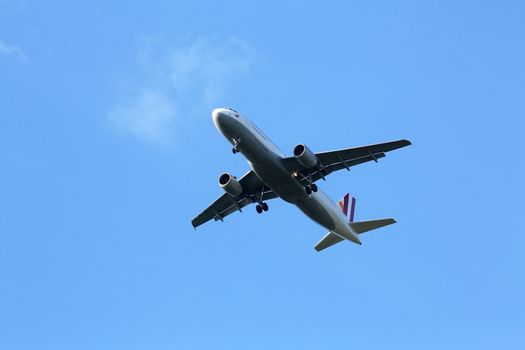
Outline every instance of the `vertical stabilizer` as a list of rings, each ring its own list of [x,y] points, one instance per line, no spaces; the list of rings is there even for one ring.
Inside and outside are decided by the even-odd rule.
[[[350,223],[354,222],[354,218],[356,202],[356,198],[347,193],[338,203],[343,212],[343,213],[347,218],[349,223]]]

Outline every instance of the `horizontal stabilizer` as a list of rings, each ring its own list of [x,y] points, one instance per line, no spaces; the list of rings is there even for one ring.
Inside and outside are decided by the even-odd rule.
[[[318,252],[344,240],[345,239],[335,233],[330,231],[322,240],[320,240],[314,248]]]
[[[357,234],[361,234],[365,232],[386,226],[397,222],[395,220],[391,218],[386,218],[388,219],[382,219],[363,221],[350,223],[350,226],[353,232]]]
[[[353,222],[349,224],[352,230],[356,234],[361,234],[365,232],[386,226],[397,222],[391,218],[387,218],[385,219],[369,220],[367,221]],[[345,240],[345,237],[342,236],[332,231],[331,231],[324,237],[318,242],[314,248],[318,252],[338,243]],[[350,238],[347,238],[346,239],[351,240]]]

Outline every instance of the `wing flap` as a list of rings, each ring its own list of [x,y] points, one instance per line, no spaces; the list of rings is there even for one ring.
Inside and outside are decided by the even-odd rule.
[[[411,141],[403,140],[392,141],[388,142],[364,146],[351,148],[332,151],[317,153],[316,155],[323,164],[329,164],[353,160],[362,159],[366,161],[373,160],[375,155],[379,154],[387,152],[411,145]]]
[[[236,211],[242,211],[242,208],[253,202],[248,198],[245,198],[237,202],[237,201],[230,196],[232,200],[232,204],[226,209],[217,213],[214,217],[214,220],[217,221],[221,220],[225,217],[235,212]]]

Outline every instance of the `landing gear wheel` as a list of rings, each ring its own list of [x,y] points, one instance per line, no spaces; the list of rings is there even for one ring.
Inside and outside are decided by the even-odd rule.
[[[311,186],[311,190],[314,192],[317,192],[318,190],[318,188],[316,184],[312,184]]]
[[[238,151],[235,147],[233,148],[232,149],[232,153],[234,154],[238,153]]]
[[[258,214],[261,214],[263,210],[264,209],[260,206],[262,205],[257,204],[256,206],[256,210]]]
[[[312,189],[308,184],[305,188],[305,192],[309,195],[311,195],[312,191]]]
[[[263,211],[268,211],[269,209],[268,205],[266,204],[268,203],[262,203],[262,207]]]

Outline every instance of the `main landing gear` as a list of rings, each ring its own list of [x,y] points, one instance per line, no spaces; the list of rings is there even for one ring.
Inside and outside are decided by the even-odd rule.
[[[258,203],[256,206],[256,210],[258,214],[261,214],[264,210],[265,212],[269,210],[268,204],[265,202],[263,202],[265,186],[263,186],[260,190],[260,192],[256,194],[253,195],[252,199],[253,201]]]
[[[312,192],[317,192],[318,190],[318,188],[316,184],[314,183],[310,185],[308,185],[305,187],[305,191],[309,196],[310,194],[311,196]]]
[[[295,173],[294,175],[297,181],[301,183],[302,182],[305,180],[309,183],[304,188],[305,191],[307,195],[311,195],[313,191],[314,193],[318,191],[318,188],[316,184],[314,183],[313,182],[310,176],[305,176],[300,173]]]
[[[259,214],[263,212],[264,211],[268,211],[269,209],[268,205],[266,204],[268,203],[262,202],[262,204],[257,204],[256,207],[257,214],[258,212]]]

